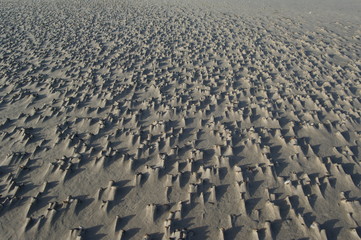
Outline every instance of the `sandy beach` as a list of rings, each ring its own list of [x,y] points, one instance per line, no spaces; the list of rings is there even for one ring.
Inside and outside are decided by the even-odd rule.
[[[249,239],[254,240],[289,239],[317,240],[361,238],[361,3],[357,0],[336,1],[332,0],[254,0],[184,0],[59,0],[0,0],[0,239],[72,239],[211,240]]]

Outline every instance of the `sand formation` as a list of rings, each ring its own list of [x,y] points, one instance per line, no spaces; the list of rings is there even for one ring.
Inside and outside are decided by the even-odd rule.
[[[207,2],[187,1],[12,1],[0,0],[0,225],[1,239],[276,239],[361,239],[361,221],[361,154],[360,26],[345,21],[333,22],[328,25],[280,15],[256,16],[226,12]]]

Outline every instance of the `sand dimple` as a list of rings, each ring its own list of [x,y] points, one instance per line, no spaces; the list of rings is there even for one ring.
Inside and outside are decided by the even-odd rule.
[[[319,7],[294,9],[278,0],[271,7],[264,1],[235,2],[158,0],[144,1],[0,1],[0,239],[297,239],[359,239],[361,235],[361,166],[361,136],[360,27],[354,23],[356,16],[350,17],[336,7],[331,11],[329,6],[322,12]]]

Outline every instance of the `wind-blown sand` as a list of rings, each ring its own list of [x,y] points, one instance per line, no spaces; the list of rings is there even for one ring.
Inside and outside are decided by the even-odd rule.
[[[361,59],[361,3],[357,0],[337,1],[333,0],[297,1],[293,0],[219,1],[212,0],[88,1],[0,0],[0,239],[279,239],[360,239],[361,233]]]

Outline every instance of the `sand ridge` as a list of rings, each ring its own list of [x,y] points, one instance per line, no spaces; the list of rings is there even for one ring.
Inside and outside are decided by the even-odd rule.
[[[361,182],[360,153],[361,149],[360,28],[349,19],[342,20],[343,12],[339,13],[337,20],[325,24],[321,17],[307,18],[308,10],[292,17],[276,13],[252,16],[251,5],[237,13],[232,1],[221,3],[198,1],[1,1],[0,6],[0,182],[0,239],[164,239],[359,239],[361,235],[360,192]]]

